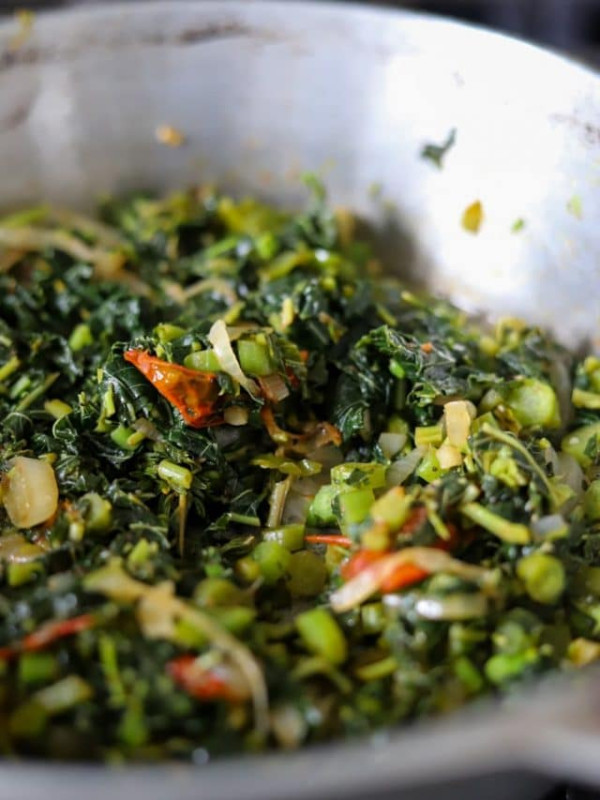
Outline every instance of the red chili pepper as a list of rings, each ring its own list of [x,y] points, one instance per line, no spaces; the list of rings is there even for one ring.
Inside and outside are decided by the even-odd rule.
[[[305,541],[310,544],[316,544],[335,545],[345,547],[350,547],[354,544],[351,539],[342,535],[318,534],[310,534],[305,536]]]
[[[357,552],[340,565],[340,573],[343,579],[347,581],[353,578],[364,570],[384,557],[390,554],[390,550],[380,551],[362,549]]]
[[[205,669],[193,655],[182,655],[168,662],[166,666],[167,672],[172,679],[191,696],[198,700],[205,701],[223,700],[231,702],[240,702],[248,699],[249,693],[246,687],[240,685],[236,686],[231,680],[227,680],[227,672],[226,668]]]
[[[16,656],[23,652],[33,652],[45,649],[57,640],[73,635],[93,627],[96,623],[96,618],[89,613],[65,620],[48,622],[15,644],[0,648],[0,659],[5,660]]]
[[[397,567],[395,571],[382,582],[380,589],[383,594],[390,593],[422,581],[429,576],[429,572],[415,565],[408,563]],[[340,566],[340,574],[346,582],[378,561],[390,554],[390,550],[381,551],[365,550],[360,550]],[[422,506],[416,508],[401,529],[403,533],[408,533],[418,529],[423,522],[426,515],[426,509]],[[451,536],[448,540],[438,539],[431,547],[445,551],[452,550],[458,542],[459,535],[456,526],[449,524],[447,526]]]
[[[409,563],[398,566],[393,573],[386,578],[381,584],[380,589],[383,594],[394,592],[423,580],[430,574],[426,571]],[[377,551],[361,550],[353,556],[341,566],[340,573],[346,582],[361,573],[383,558],[389,556],[391,551]]]
[[[381,582],[380,590],[383,594],[392,593],[401,589],[422,581],[428,577],[430,573],[415,565],[409,563],[400,566],[386,579]]]
[[[214,373],[195,370],[165,361],[151,355],[146,351],[131,349],[124,352],[124,359],[135,366],[170,403],[177,408],[188,425],[200,428],[222,423],[222,419],[215,417],[219,388],[217,382],[217,377]]]

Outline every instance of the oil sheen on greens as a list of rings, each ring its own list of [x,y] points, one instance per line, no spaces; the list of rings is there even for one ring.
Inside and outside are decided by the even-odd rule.
[[[32,208],[0,220],[0,750],[7,755],[118,760],[180,758],[204,761],[224,753],[295,747],[450,712],[470,701],[512,690],[552,669],[575,670],[599,658],[600,639],[600,360],[576,361],[538,330],[512,319],[485,330],[443,301],[416,295],[382,273],[365,243],[355,240],[350,215],[330,212],[314,179],[306,211],[295,215],[202,188],[157,199],[141,194],[103,204],[99,222],[56,208]]]

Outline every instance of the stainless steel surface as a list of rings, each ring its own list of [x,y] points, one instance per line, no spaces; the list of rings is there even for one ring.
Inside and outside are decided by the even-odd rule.
[[[237,192],[251,191],[288,204],[302,199],[296,176],[304,169],[322,170],[334,201],[356,208],[377,227],[394,267],[469,308],[493,315],[518,314],[552,328],[568,345],[588,340],[598,346],[600,256],[600,78],[580,67],[521,43],[472,28],[406,14],[324,4],[201,1],[170,2],[89,8],[38,18],[33,36],[17,50],[11,50],[12,26],[0,27],[0,204],[7,206],[46,200],[90,207],[98,194],[146,186],[157,190],[212,178]],[[369,741],[310,750],[294,755],[229,761],[197,769],[165,767],[108,772],[98,768],[3,765],[0,769],[0,797],[125,798],[286,798],[371,796],[393,786],[420,800],[441,795],[440,782],[487,774],[486,784],[468,783],[469,797],[489,796],[490,774],[497,797],[519,798],[514,776],[545,786],[542,775],[572,777],[600,784],[599,744],[595,684],[564,681],[498,709],[485,709]],[[425,141],[442,141],[454,126],[458,138],[441,171],[418,156]],[[467,234],[459,224],[464,208],[479,198],[486,217],[479,235]],[[157,143],[154,133],[159,123],[173,124],[186,135],[186,145],[174,150]],[[443,796],[468,796],[463,784],[446,785]],[[510,228],[521,217],[526,226],[516,234]],[[375,181],[381,193],[369,191]]]

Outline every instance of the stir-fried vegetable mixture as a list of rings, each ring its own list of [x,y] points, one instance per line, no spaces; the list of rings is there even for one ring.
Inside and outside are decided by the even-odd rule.
[[[395,279],[382,277],[366,245],[354,239],[352,218],[328,211],[319,185],[306,212],[293,216],[251,200],[236,201],[205,189],[157,199],[139,195],[103,204],[100,222],[43,206],[0,219],[0,745],[2,753],[109,759],[193,758],[202,760],[224,752],[298,746],[452,710],[474,698],[511,689],[537,674],[586,665],[600,655],[600,359],[577,362],[539,331],[511,319],[487,330],[443,301],[414,295]]]

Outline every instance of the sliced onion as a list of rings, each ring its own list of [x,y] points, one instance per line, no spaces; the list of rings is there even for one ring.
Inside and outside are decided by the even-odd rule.
[[[407,440],[407,435],[404,433],[384,432],[380,434],[378,441],[379,446],[385,458],[390,460],[400,452],[405,445]]]
[[[559,514],[553,514],[541,518],[531,523],[531,529],[534,534],[539,537],[545,537],[549,535],[567,530],[567,523],[563,516]]]
[[[211,292],[222,297],[227,302],[228,306],[234,305],[239,299],[236,293],[230,284],[222,278],[208,278],[197,282],[183,289],[183,294],[184,300],[188,300],[200,294],[207,292]]]
[[[436,453],[441,469],[450,469],[454,467],[462,465],[462,456],[458,448],[447,442],[438,447]]]
[[[98,277],[107,278],[114,277],[121,269],[125,262],[125,256],[119,253],[105,250],[101,248],[89,246],[77,237],[63,230],[47,230],[30,227],[12,228],[0,227],[0,246],[27,251],[37,251],[49,248],[63,251],[75,259],[93,264],[96,268]]]
[[[250,394],[255,397],[259,395],[259,388],[255,382],[246,376],[242,370],[232,347],[226,325],[223,320],[217,320],[212,326],[208,334],[208,338],[213,347],[222,370],[228,374],[244,388]]]
[[[489,600],[483,593],[456,593],[441,597],[422,597],[417,600],[414,610],[421,618],[429,620],[448,620],[454,621],[474,619],[486,616],[489,610]]]
[[[471,419],[471,415],[466,401],[461,400],[447,402],[444,406],[444,418],[446,429],[446,434],[450,445],[457,448],[461,448],[465,446],[470,432]]]
[[[414,471],[422,459],[424,452],[424,448],[420,447],[416,447],[402,458],[392,463],[386,474],[386,483],[388,487],[392,487],[402,484]]]
[[[406,564],[412,564],[431,574],[442,572],[455,575],[469,581],[479,582],[491,576],[490,570],[469,564],[453,558],[447,553],[439,549],[420,547],[409,547],[379,560],[363,570],[331,595],[330,602],[334,612],[341,613],[347,611],[359,605],[378,591],[381,585],[400,567]]]
[[[4,476],[2,484],[2,499],[11,523],[18,528],[29,528],[40,524],[51,518],[56,512],[58,506],[59,492],[54,470],[48,462],[41,460],[19,456],[12,461],[9,472]]]
[[[236,325],[227,327],[230,342],[235,342],[250,331],[258,330],[260,326],[256,323],[252,322],[240,322]],[[267,331],[271,329],[263,329]]]
[[[13,533],[0,536],[0,561],[11,563],[25,563],[36,559],[43,555],[46,551],[46,547],[28,542],[22,534]]]
[[[321,473],[320,475],[296,479],[293,483],[287,497],[281,520],[283,524],[300,523],[304,523],[311,503],[321,486],[328,482],[328,478],[326,474]]]
[[[61,225],[75,229],[82,233],[88,234],[95,238],[97,242],[108,249],[122,247],[127,245],[127,240],[115,229],[107,225],[96,219],[91,218],[68,209],[63,208],[51,207],[47,212],[49,219]]]
[[[227,424],[234,426],[243,426],[247,424],[249,419],[249,413],[248,409],[242,406],[230,406],[224,410],[224,419]]]
[[[304,523],[307,517],[308,511],[314,496],[308,496],[295,491],[290,491],[287,498],[283,512],[281,521],[284,525],[296,523]]]
[[[312,461],[315,461],[322,464],[325,470],[332,469],[330,468],[344,462],[344,458],[340,448],[332,444],[328,444],[314,449],[307,452],[307,458]]]
[[[561,481],[568,485],[579,498],[583,494],[583,489],[584,475],[582,469],[578,462],[570,455],[562,452],[557,454],[557,465],[558,463],[557,476]]]
[[[171,606],[174,590],[172,582],[165,582],[153,588],[154,592],[141,595],[136,608],[136,616],[141,629],[145,636],[152,639],[163,639],[171,640],[175,636],[176,622]]]
[[[288,397],[290,392],[286,383],[282,376],[276,372],[272,374],[258,379],[258,381],[260,386],[267,399],[274,403],[277,403]]]

